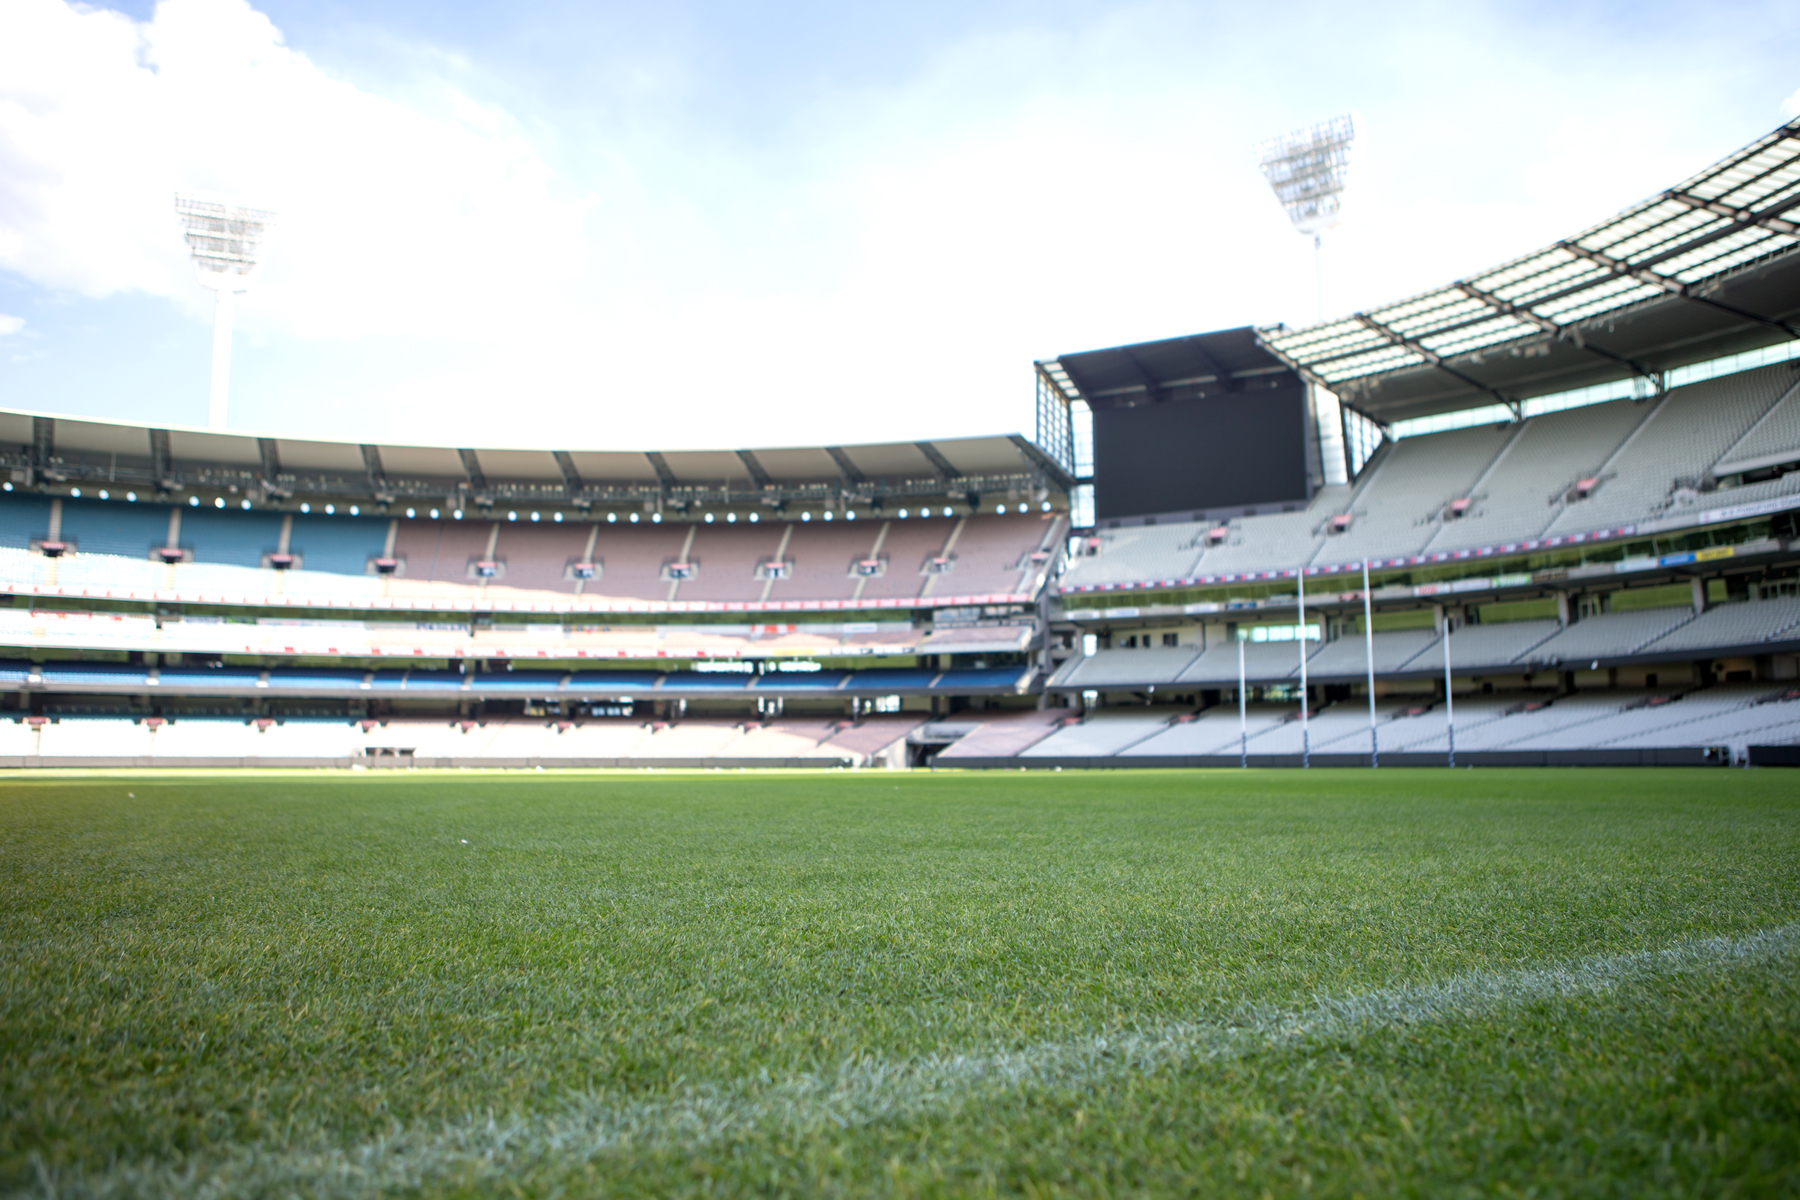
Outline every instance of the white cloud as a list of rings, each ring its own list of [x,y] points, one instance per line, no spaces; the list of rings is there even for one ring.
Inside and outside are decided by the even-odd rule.
[[[466,65],[426,50],[405,89],[381,95],[325,72],[243,0],[163,0],[148,22],[52,0],[0,0],[0,265],[47,287],[93,297],[133,290],[171,298],[205,321],[211,297],[194,283],[170,206],[177,187],[226,192],[281,212],[266,271],[239,311],[247,345],[285,347],[282,370],[262,373],[242,350],[234,404],[243,425],[301,433],[496,444],[751,445],[992,432],[1030,423],[1031,358],[1217,326],[1312,319],[1312,258],[1253,168],[1255,139],[1354,105],[1369,129],[1347,223],[1326,237],[1326,305],[1332,312],[1391,300],[1562,237],[1729,151],[1718,89],[1647,52],[1643,76],[1571,69],[1537,27],[1499,28],[1480,6],[1427,22],[1367,23],[1362,13],[1324,6],[1304,22],[1324,31],[1271,50],[1261,14],[1151,2],[1114,7],[1079,28],[1003,28],[945,45],[902,79],[817,97],[757,142],[656,107],[683,69],[650,56],[632,67],[629,127],[582,126],[561,112],[517,113],[473,93]],[[1506,82],[1507,103],[1465,83],[1472,63]],[[203,406],[205,362],[197,357],[195,400]]]
[[[516,294],[551,291],[582,271],[582,203],[553,194],[550,172],[506,119],[462,95],[449,95],[444,116],[424,114],[333,79],[285,44],[273,23],[242,0],[163,0],[148,23],[52,0],[14,0],[0,24],[0,264],[48,286],[94,296],[132,289],[173,297],[200,313],[207,299],[194,282],[170,207],[177,188],[226,193],[279,211],[282,223],[245,319],[301,335],[434,334],[481,336],[505,324],[505,305],[470,311],[470,281]]]
[[[0,336],[9,336],[17,334],[22,331],[25,326],[25,320],[20,317],[0,313]]]
[[[1790,121],[1800,116],[1800,90],[1799,88],[1780,105],[1780,116],[1783,121]]]

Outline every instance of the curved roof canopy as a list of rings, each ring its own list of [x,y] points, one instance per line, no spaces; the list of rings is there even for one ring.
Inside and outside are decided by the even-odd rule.
[[[1689,179],[1569,239],[1445,287],[1348,317],[1297,330],[1280,326],[1257,331],[1266,349],[1371,418],[1384,422],[1497,402],[1514,405],[1529,397],[1637,375],[1651,379],[1676,366],[1800,337],[1800,119],[1794,120]]]
[[[1065,490],[1073,479],[1032,442],[1018,434],[882,444],[709,451],[494,449],[296,439],[0,410],[0,468],[17,480],[167,491],[202,489],[260,492],[277,501],[304,495],[360,497],[383,503],[404,498],[478,504],[508,501],[586,506],[659,500],[676,504],[924,496],[1037,489]]]

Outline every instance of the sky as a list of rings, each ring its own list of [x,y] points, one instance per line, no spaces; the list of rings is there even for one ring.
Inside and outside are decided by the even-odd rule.
[[[197,283],[171,205],[176,189],[222,194],[281,214],[262,273],[237,306],[229,424],[242,431],[353,440],[488,446],[679,449],[912,440],[1032,430],[1033,359],[1247,323],[1305,325],[1317,317],[1311,243],[1293,231],[1255,166],[1258,140],[1351,110],[1363,123],[1343,226],[1326,234],[1322,273],[1327,316],[1397,299],[1559,239],[1683,178],[1800,112],[1800,4],[1764,3],[1251,4],[979,0],[855,4],[734,0],[528,0],[486,5],[400,0],[171,0],[103,7],[49,0],[0,0],[0,407],[171,424],[206,422],[213,295]]]

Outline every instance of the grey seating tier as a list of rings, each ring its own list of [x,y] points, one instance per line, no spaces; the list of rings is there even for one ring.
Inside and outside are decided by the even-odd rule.
[[[1173,647],[1155,647],[1140,649],[1103,649],[1093,655],[1072,660],[1060,667],[1053,681],[1054,685],[1090,688],[1123,685],[1173,683],[1187,666],[1200,654],[1200,648],[1192,645]]]
[[[1079,723],[1065,726],[1022,752],[1021,757],[1086,757],[1114,755],[1150,738],[1168,726],[1174,714],[1168,710],[1100,710]]]
[[[1585,659],[1617,658],[1630,654],[1694,618],[1692,608],[1670,607],[1596,615],[1579,621],[1531,650],[1527,661],[1534,663],[1577,663]],[[1453,640],[1452,653],[1454,663],[1456,652]]]
[[[1643,647],[1645,652],[1654,653],[1714,647],[1746,646],[1779,639],[1783,636],[1800,637],[1800,599],[1781,598],[1722,605],[1705,612],[1693,620]]]

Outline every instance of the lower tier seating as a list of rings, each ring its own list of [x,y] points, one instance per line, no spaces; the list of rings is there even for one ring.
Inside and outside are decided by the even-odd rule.
[[[0,759],[103,760],[226,762],[265,760],[345,765],[452,760],[458,762],[619,761],[651,764],[727,760],[751,764],[871,765],[904,740],[923,718],[896,714],[852,719],[772,720],[703,717],[666,722],[624,718],[561,721],[512,717],[487,720],[405,719],[374,721],[291,717],[278,722],[219,717],[183,717],[158,723],[125,717],[69,716],[34,724],[21,719],[0,719]]]

